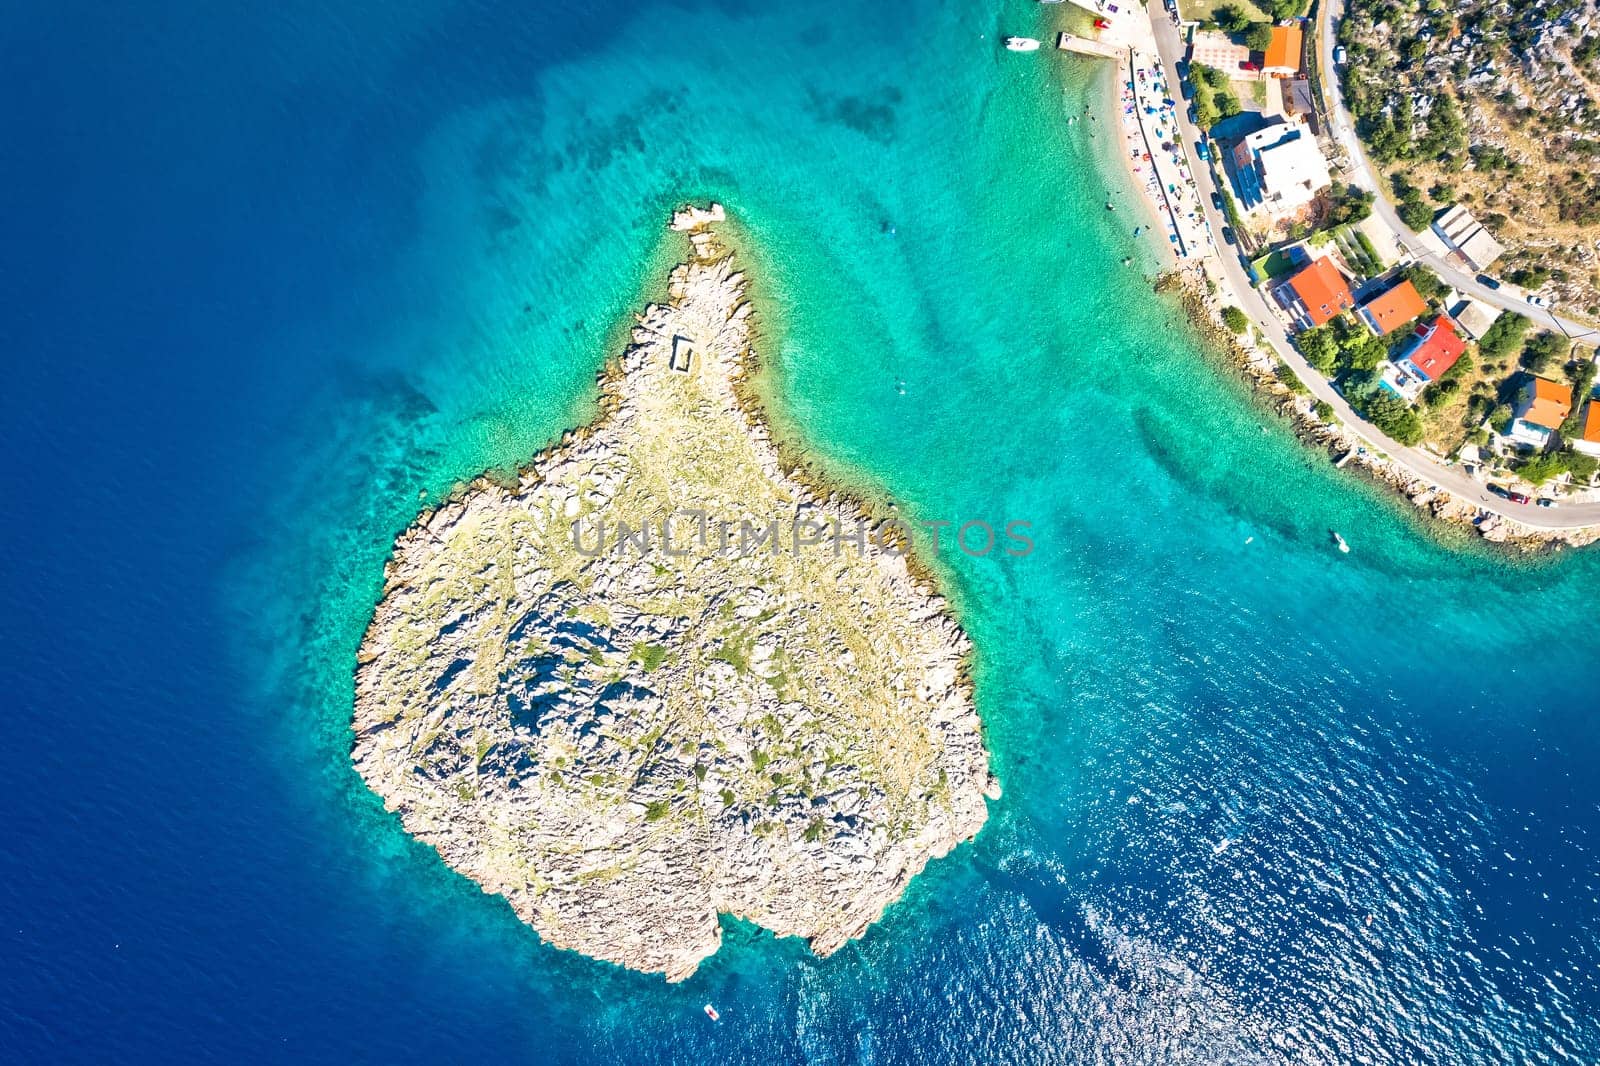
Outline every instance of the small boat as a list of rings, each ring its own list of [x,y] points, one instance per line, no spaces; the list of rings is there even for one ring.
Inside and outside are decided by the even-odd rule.
[[[1032,38],[1016,36],[1008,36],[1002,39],[1005,46],[1009,50],[1016,52],[1032,52],[1038,50],[1041,42]]]
[[[1333,541],[1342,553],[1348,553],[1350,549],[1347,543],[1341,535],[1336,531],[1329,530]]]
[[[706,1014],[713,1022],[720,1021],[720,1016],[716,1009],[709,1003],[706,1003],[703,1009]]]

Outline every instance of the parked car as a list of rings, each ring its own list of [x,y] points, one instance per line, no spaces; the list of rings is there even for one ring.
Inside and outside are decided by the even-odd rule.
[[[1545,308],[1550,307],[1549,302],[1546,298],[1536,295],[1528,295],[1527,302],[1534,307]]]
[[[1511,502],[1524,505],[1530,504],[1532,501],[1530,497],[1523,493],[1512,491],[1506,492],[1506,499]]]
[[[1220,212],[1224,211],[1224,205],[1220,192],[1214,191],[1211,194],[1211,200],[1215,209]]]
[[[1222,237],[1225,243],[1232,246],[1236,243],[1234,233],[1230,227],[1224,226],[1221,231]]]
[[[1539,498],[1537,501],[1537,505],[1541,507],[1548,508],[1555,506],[1555,501],[1550,498]]]
[[[1347,61],[1348,56],[1347,49],[1342,45],[1336,47],[1333,54],[1334,62],[1339,65],[1344,65]]]
[[[1484,273],[1477,274],[1475,280],[1479,283],[1492,290],[1499,289],[1501,284],[1498,280]]]
[[[1198,158],[1203,161],[1210,161],[1209,149],[1207,141],[1202,140],[1198,142],[1196,149]]]

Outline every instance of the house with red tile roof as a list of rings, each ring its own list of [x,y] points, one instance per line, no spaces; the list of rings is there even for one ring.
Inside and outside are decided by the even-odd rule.
[[[1323,256],[1293,275],[1278,290],[1278,298],[1303,326],[1321,326],[1343,312],[1355,308],[1355,303],[1344,277],[1329,257]]]
[[[1384,336],[1427,313],[1428,306],[1411,281],[1407,279],[1368,301],[1359,308],[1359,316],[1379,337]]]
[[[1396,361],[1408,365],[1409,369],[1431,382],[1438,381],[1459,359],[1465,350],[1466,343],[1455,330],[1454,322],[1440,314],[1431,321],[1420,324],[1397,352]]]
[[[1383,369],[1380,379],[1382,385],[1409,402],[1414,401],[1428,384],[1438,381],[1458,361],[1465,350],[1466,343],[1455,330],[1454,322],[1439,314],[1430,321],[1419,324],[1395,352],[1389,365]]]

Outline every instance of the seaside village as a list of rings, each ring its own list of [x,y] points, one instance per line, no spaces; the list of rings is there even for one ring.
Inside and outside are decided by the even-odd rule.
[[[1594,401],[1594,330],[1586,343],[1536,324],[1513,307],[1545,305],[1491,274],[1504,250],[1490,231],[1459,202],[1440,210],[1423,230],[1399,232],[1374,211],[1374,195],[1344,179],[1355,165],[1330,129],[1320,77],[1315,23],[1303,17],[1271,17],[1305,8],[1291,0],[1255,6],[1234,2],[1073,0],[1053,9],[1056,49],[1109,59],[1119,64],[1119,104],[1125,159],[1161,219],[1157,232],[1178,260],[1199,263],[1208,255],[1237,258],[1247,280],[1310,369],[1326,377],[1351,408],[1393,440],[1463,472],[1504,501],[1539,508],[1600,500],[1600,405]],[[1262,322],[1231,306],[1230,329],[1270,353]],[[1216,226],[1208,222],[1193,166],[1205,169]],[[1208,287],[1228,295],[1227,277],[1204,264]],[[1458,291],[1441,275],[1471,278],[1479,294]],[[1275,368],[1293,387],[1304,388],[1292,370],[1274,357]],[[1013,52],[1038,47],[1030,38],[1005,38]],[[1344,60],[1342,48],[1328,49],[1336,68]],[[1318,402],[1317,415],[1328,421],[1333,410]],[[1171,85],[1165,69],[1175,69],[1180,83]]]

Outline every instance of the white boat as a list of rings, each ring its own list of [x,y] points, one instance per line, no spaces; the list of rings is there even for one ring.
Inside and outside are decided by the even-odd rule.
[[[1336,531],[1329,531],[1334,541],[1342,553],[1348,553],[1350,549],[1347,543],[1341,535]]]
[[[1009,50],[1017,52],[1030,52],[1038,50],[1041,42],[1033,38],[1014,36],[1008,36],[1003,39],[1004,46]]]
[[[707,1016],[714,1022],[720,1021],[720,1015],[710,1003],[706,1003],[703,1009]]]

